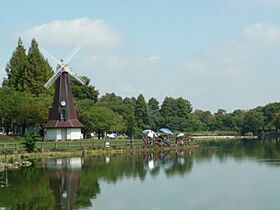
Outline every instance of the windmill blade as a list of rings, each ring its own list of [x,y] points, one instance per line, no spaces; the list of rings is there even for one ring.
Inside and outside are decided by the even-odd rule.
[[[78,53],[81,48],[81,46],[77,46],[79,47],[74,48],[70,54],[71,55],[67,56],[66,60],[65,58],[65,63],[69,63],[74,56]]]
[[[59,71],[55,72],[53,76],[45,83],[44,87],[48,89],[56,80],[62,73],[63,71],[62,67]]]
[[[82,84],[84,85],[86,82],[86,81],[75,73],[71,71],[67,72],[72,76],[78,81]]]
[[[54,56],[46,50],[43,48],[40,49],[45,53],[43,54],[45,54],[55,62],[57,63],[61,63],[60,62],[57,58],[54,57],[56,56]]]

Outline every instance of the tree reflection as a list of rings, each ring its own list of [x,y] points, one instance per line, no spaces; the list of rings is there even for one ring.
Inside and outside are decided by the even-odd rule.
[[[76,192],[78,188],[79,184],[79,179],[81,174],[82,166],[82,160],[79,156],[75,158],[53,159],[47,160],[47,175],[50,181],[49,181],[51,189],[53,190],[56,202],[56,209],[73,209],[76,197]]]
[[[191,172],[194,162],[199,165],[201,161],[211,161],[213,156],[219,161],[225,162],[230,158],[236,160],[248,159],[272,166],[277,167],[280,165],[280,139],[269,140],[260,141],[208,141],[200,144],[200,148],[194,151],[184,150],[178,151],[146,152],[136,152],[118,155],[109,155],[79,158],[71,158],[44,160],[37,162],[39,164],[29,168],[8,172],[9,182],[9,186],[5,187],[0,190],[0,206],[16,209],[76,209],[89,207],[93,205],[92,200],[96,198],[102,191],[100,184],[101,181],[114,184],[121,180],[129,178],[138,179],[144,183],[147,176],[151,176],[155,178],[160,174],[164,174],[169,178],[176,176],[183,176]]]
[[[39,169],[34,166],[33,167],[27,168],[20,170],[10,171],[8,172],[9,184],[8,186],[0,190],[0,207],[6,207],[9,209],[25,209],[36,210],[38,209],[51,210],[55,208],[55,200],[52,192],[48,185],[48,177],[44,176],[44,172],[40,169]]]

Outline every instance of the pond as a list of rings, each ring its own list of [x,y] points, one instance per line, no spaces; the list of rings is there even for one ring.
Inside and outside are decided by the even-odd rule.
[[[280,188],[280,141],[276,139],[267,141],[209,141],[202,143],[198,149],[190,151],[186,150],[178,151],[150,153],[133,153],[118,155],[108,155],[92,157],[80,157],[36,160],[32,167],[0,173],[0,178],[8,183],[7,186],[2,185],[0,189],[0,209],[93,209],[97,210],[108,209],[122,210],[131,209],[141,210],[154,209],[178,210],[185,209],[212,210],[260,210],[267,209],[274,210],[279,209],[279,198],[278,192]]]

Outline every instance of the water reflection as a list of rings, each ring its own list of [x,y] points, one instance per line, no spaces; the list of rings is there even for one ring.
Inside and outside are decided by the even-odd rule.
[[[140,153],[132,153],[120,155],[112,155],[89,157],[62,158],[58,159],[39,160],[34,163],[33,167],[14,171],[8,171],[9,185],[0,189],[0,207],[4,207],[12,209],[79,209],[95,206],[94,200],[102,196],[102,190],[101,183],[115,184],[129,179],[136,179],[141,181],[145,185],[150,176],[155,180],[163,176],[171,180],[177,177],[185,178],[187,174],[198,173],[198,166],[209,167],[215,158],[221,168],[233,160],[241,163],[249,160],[255,163],[272,167],[278,167],[280,164],[280,141],[276,139],[272,141],[226,141],[218,142],[216,141],[203,143],[200,148],[194,151],[187,150],[151,153],[152,152]],[[243,171],[238,171],[239,175]]]
[[[81,174],[82,166],[82,157],[76,157],[75,158],[59,159],[47,160],[46,169],[46,173],[49,178],[49,182],[50,186],[54,193],[57,209],[68,209],[66,210],[73,209],[75,202],[76,194],[78,187]]]
[[[186,151],[175,152],[165,151],[166,152],[156,153],[145,153],[144,155],[144,159],[145,163],[144,168],[148,170],[152,176],[155,176],[162,171],[168,176],[170,176],[178,174],[183,175],[188,172],[190,172],[192,165],[192,159],[186,153]]]

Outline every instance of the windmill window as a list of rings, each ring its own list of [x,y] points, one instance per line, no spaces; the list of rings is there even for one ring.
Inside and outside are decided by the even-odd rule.
[[[66,120],[66,111],[65,110],[61,110],[60,116],[60,120]]]

